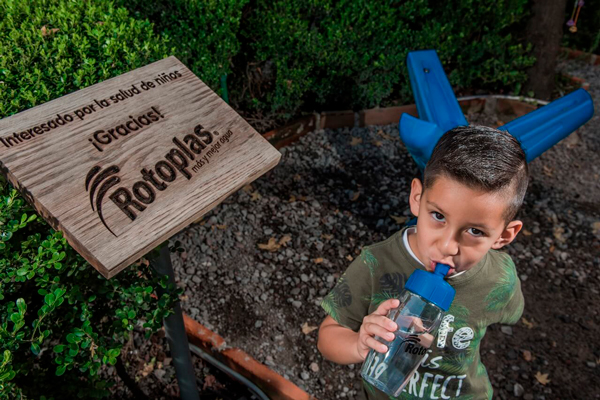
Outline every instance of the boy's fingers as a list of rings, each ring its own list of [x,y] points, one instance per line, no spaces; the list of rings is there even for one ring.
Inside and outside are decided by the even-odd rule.
[[[388,341],[392,341],[395,337],[394,333],[391,332],[385,328],[377,324],[373,323],[367,323],[369,324],[365,324],[365,332],[369,334],[369,336],[377,335],[383,339]]]
[[[398,329],[398,325],[393,321],[386,317],[381,315],[375,315],[371,314],[363,319],[363,324],[371,325],[371,324],[379,326],[389,331],[395,331]]]
[[[390,310],[399,306],[399,300],[397,299],[389,299],[380,304],[376,311],[373,313],[380,315],[387,315],[389,311]]]
[[[371,348],[378,352],[382,353],[386,353],[388,349],[387,346],[381,343],[372,337],[368,336],[364,339],[364,344],[370,348]]]

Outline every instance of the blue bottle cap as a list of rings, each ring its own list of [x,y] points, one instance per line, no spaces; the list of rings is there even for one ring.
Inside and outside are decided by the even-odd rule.
[[[415,270],[409,278],[405,286],[406,289],[420,296],[444,310],[448,310],[455,296],[455,289],[447,282],[443,280],[450,268],[448,265],[437,263],[433,273],[422,270]]]

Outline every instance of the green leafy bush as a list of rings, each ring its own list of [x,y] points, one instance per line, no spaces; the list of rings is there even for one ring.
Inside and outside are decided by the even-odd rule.
[[[154,23],[156,32],[161,34],[165,38],[169,38],[174,46],[174,55],[196,74],[200,79],[220,95],[223,95],[221,80],[231,73],[231,59],[239,52],[240,44],[237,37],[243,8],[250,0],[225,0],[219,1],[193,0],[160,0],[149,2],[145,0],[120,0],[119,4],[129,9],[133,15],[140,19],[147,19]]]
[[[521,40],[510,34],[526,14],[526,0],[484,1],[463,0],[459,1],[433,1],[421,0],[376,2],[365,0],[313,0],[309,1],[289,0],[266,1],[258,0],[253,6],[248,18],[241,26],[244,39],[242,52],[246,60],[238,67],[254,66],[255,74],[238,74],[237,88],[240,108],[261,110],[267,115],[283,113],[286,118],[301,111],[373,107],[396,98],[403,102],[412,102],[406,66],[406,56],[409,51],[421,49],[436,49],[446,69],[451,71],[450,80],[458,89],[475,87],[486,90],[497,90],[518,85],[526,79],[524,70],[534,62]]]
[[[0,182],[0,347],[0,398],[16,398],[20,396],[35,398],[88,398],[106,396],[108,383],[97,377],[101,366],[116,364],[124,342],[135,327],[146,331],[147,336],[161,327],[163,317],[169,313],[178,293],[171,289],[173,295],[153,296],[159,286],[167,287],[166,279],[155,276],[150,268],[141,263],[131,266],[111,280],[106,280],[70,246],[60,232],[56,232],[41,220],[9,184],[1,177]],[[132,19],[124,8],[115,8],[109,3],[39,0],[26,2],[1,0],[0,8],[0,117],[4,117],[163,58],[169,55],[169,49],[162,39],[153,34],[151,23]]]

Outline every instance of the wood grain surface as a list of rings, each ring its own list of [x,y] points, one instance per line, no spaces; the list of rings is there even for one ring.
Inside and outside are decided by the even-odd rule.
[[[2,172],[54,229],[62,231],[71,245],[105,277],[110,278],[223,201],[228,195],[257,178],[275,166],[281,157],[280,153],[218,96],[175,57],[170,57],[22,112],[0,121],[0,167]]]

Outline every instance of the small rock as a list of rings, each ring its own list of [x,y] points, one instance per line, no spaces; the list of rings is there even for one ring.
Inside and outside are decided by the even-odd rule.
[[[192,281],[196,283],[201,283],[201,278],[199,276],[195,275],[192,277]]]
[[[305,274],[301,274],[301,277],[300,277],[303,282],[307,282],[309,281],[309,277]]]
[[[302,306],[302,302],[300,301],[293,301],[292,304],[294,307],[299,308]]]
[[[595,362],[591,362],[589,361],[585,363],[587,364],[586,365],[591,368],[595,368],[596,367],[596,363]]]
[[[508,326],[501,326],[501,332],[507,335],[512,335],[513,333],[512,327]]]
[[[310,376],[308,372],[304,371],[301,374],[301,378],[306,381],[307,380],[311,377]]]
[[[520,397],[523,395],[524,391],[524,389],[522,385],[518,383],[515,383],[513,388],[513,392],[516,397]]]
[[[258,319],[255,323],[255,328],[259,328],[263,325],[263,321],[259,320]]]
[[[319,367],[317,363],[314,362],[310,364],[310,368],[313,372],[317,372],[319,371]]]

